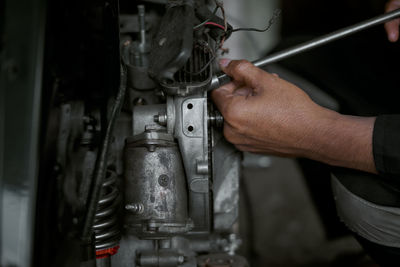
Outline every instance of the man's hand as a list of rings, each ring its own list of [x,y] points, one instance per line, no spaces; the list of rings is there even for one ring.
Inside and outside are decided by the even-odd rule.
[[[232,82],[213,91],[212,97],[217,107],[224,117],[224,136],[240,150],[258,153],[265,153],[283,156],[296,156],[305,157],[325,162],[334,165],[359,169],[376,173],[372,153],[372,132],[375,118],[366,118],[346,116],[322,107],[313,102],[306,93],[294,85],[281,79],[276,75],[270,74],[256,67],[249,62],[243,60],[237,61],[230,61],[223,58],[220,63],[222,70],[234,79]]]
[[[221,87],[213,92],[212,96],[217,107],[225,118],[224,133],[228,141],[236,145],[238,149],[246,151],[284,155],[299,155],[303,148],[305,140],[312,128],[311,120],[316,120],[323,109],[314,103],[304,91],[272,74],[265,72],[245,60],[233,61],[227,66],[222,68],[225,73],[234,78],[234,81]]]
[[[395,42],[398,40],[399,36],[399,31],[400,19],[396,19],[385,23],[385,27],[388,37],[389,41],[394,42]],[[385,9],[386,12],[389,12],[397,9],[400,8],[400,0],[389,0],[391,1],[387,2]]]

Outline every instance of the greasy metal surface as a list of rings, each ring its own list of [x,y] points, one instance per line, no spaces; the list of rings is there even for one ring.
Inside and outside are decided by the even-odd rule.
[[[118,254],[112,257],[113,266],[177,266],[196,267],[196,253],[207,253],[217,251],[233,253],[241,241],[231,234],[238,215],[238,188],[240,161],[240,155],[233,147],[221,142],[222,134],[219,127],[223,121],[221,116],[209,110],[208,96],[203,91],[210,81],[211,75],[211,66],[207,66],[201,73],[195,75],[209,60],[211,55],[197,49],[193,54],[191,60],[175,75],[175,84],[163,85],[163,89],[167,94],[166,100],[162,94],[158,95],[157,90],[151,91],[129,90],[132,112],[132,135],[115,137],[126,141],[124,164],[125,168],[124,181],[125,196],[124,211],[126,233],[120,243],[121,247]],[[209,130],[213,127],[217,127],[217,147],[213,148],[214,134]],[[214,154],[218,154],[216,161],[210,162]],[[215,174],[215,178],[214,185],[212,179]]]
[[[204,128],[203,123],[204,123],[203,119],[203,115],[204,103],[205,99],[201,98],[191,98],[182,102],[182,116],[183,120],[182,129],[183,133],[188,137],[199,137],[199,138],[203,137],[204,131],[203,133]]]
[[[144,177],[143,181],[152,181],[154,186],[144,185],[140,182],[131,183],[125,187],[130,188],[126,195],[130,199],[125,204],[125,212],[131,217],[141,218],[142,224],[125,224],[131,229],[130,233],[147,238],[164,238],[174,236],[173,225],[176,231],[189,228],[181,228],[177,225],[158,222],[156,218],[160,218],[159,210],[155,210],[151,215],[154,220],[149,220],[150,215],[145,215],[150,206],[145,202],[152,199],[147,192],[158,191],[157,187],[165,187],[170,182],[170,176],[167,172],[155,174],[156,168],[160,169],[160,163],[158,157],[154,158],[150,155],[157,155],[158,151],[171,149],[174,139],[178,141],[179,146],[172,149],[169,154],[182,155],[183,166],[180,166],[185,187],[185,193],[189,197],[185,201],[189,206],[189,216],[193,221],[195,228],[189,233],[191,237],[187,249],[190,253],[201,252],[207,252],[211,250],[227,251],[234,251],[237,247],[237,240],[222,239],[217,235],[211,238],[212,224],[211,220],[215,215],[214,229],[226,233],[231,232],[232,226],[237,219],[238,213],[238,185],[240,162],[240,154],[230,145],[222,141],[222,133],[217,133],[217,164],[219,171],[213,172],[212,165],[209,161],[211,154],[212,136],[209,126],[220,124],[221,118],[212,112],[213,120],[209,118],[207,99],[203,94],[189,97],[167,97],[167,104],[135,106],[133,112],[133,131],[135,136],[127,138],[127,148],[131,146],[131,152],[126,149],[126,153],[132,153],[124,159],[126,168],[132,168],[133,164],[139,164],[135,170],[128,175],[135,173],[135,178]],[[211,202],[210,193],[210,180],[211,174],[216,175],[215,183],[212,189],[215,195],[215,203]],[[145,262],[157,261],[159,257],[153,255],[156,251],[147,249],[149,252]],[[164,228],[171,226],[169,233],[162,229],[163,233],[154,234],[158,227]],[[127,261],[123,253],[115,257],[118,262]],[[202,236],[191,236],[196,232],[204,232]],[[184,266],[195,266],[188,263]],[[212,205],[217,208],[214,212]],[[126,177],[127,181],[133,179]],[[176,162],[173,158],[170,162]],[[136,195],[136,199],[131,198]]]
[[[133,138],[127,142],[126,146],[125,175],[125,202],[126,206],[125,223],[125,228],[134,232],[139,236],[148,237],[160,237],[176,233],[188,232],[191,226],[187,212],[187,198],[186,183],[181,158],[176,144],[172,141],[162,140],[158,138],[156,133],[147,135],[147,138],[143,140]],[[128,205],[134,206],[135,204],[144,206],[141,211],[130,209]]]
[[[221,138],[221,133],[219,133],[219,139],[213,151],[213,165],[218,167],[213,169],[214,177],[213,183],[214,201],[213,205],[214,207],[214,230],[229,232],[231,229],[233,224],[237,221],[239,214],[239,181],[241,173],[241,153],[233,146],[224,139]]]
[[[199,95],[188,97],[174,97],[174,102],[168,102],[168,104],[173,104],[175,108],[174,115],[175,115],[174,136],[178,141],[180,152],[182,156],[183,164],[189,189],[188,195],[189,215],[194,223],[195,231],[209,231],[211,226],[211,213],[209,188],[210,188],[209,174],[210,169],[206,174],[204,171],[198,172],[198,165],[208,161],[209,157],[208,152],[209,148],[208,131],[208,117],[207,100],[206,96]],[[191,129],[194,131],[194,126],[198,127],[201,135],[197,134],[193,135],[187,134]],[[192,109],[187,106],[192,103]]]
[[[160,104],[158,105],[147,105],[135,106],[133,109],[132,123],[133,135],[137,135],[143,133],[145,130],[146,126],[151,125],[159,125],[154,120],[154,116],[158,115],[159,114],[166,114],[166,109],[165,104]]]
[[[0,266],[30,266],[32,254],[33,228],[35,219],[36,187],[38,164],[38,144],[40,113],[40,101],[42,82],[42,68],[44,41],[44,25],[46,9],[43,0],[29,1],[10,1],[4,3],[4,26],[3,30],[4,46],[1,56],[0,83],[2,109],[4,113],[0,119],[3,126],[0,136],[3,140],[0,143],[4,161],[0,170],[0,220]]]

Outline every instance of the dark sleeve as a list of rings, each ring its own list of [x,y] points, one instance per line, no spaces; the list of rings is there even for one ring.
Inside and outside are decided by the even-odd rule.
[[[382,115],[377,117],[374,127],[373,136],[373,154],[376,168],[379,173],[380,174],[387,177],[393,177],[400,178],[400,115]]]

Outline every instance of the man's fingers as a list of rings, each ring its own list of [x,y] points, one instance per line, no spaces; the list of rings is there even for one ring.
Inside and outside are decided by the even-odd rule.
[[[387,33],[389,41],[394,42],[396,42],[399,38],[399,33],[400,19],[396,19],[385,23],[385,29]],[[390,12],[399,8],[400,8],[400,0],[392,0],[387,3],[385,10],[386,12]]]
[[[228,75],[238,82],[243,83],[254,88],[258,87],[263,80],[271,74],[269,74],[256,67],[251,63],[245,60],[234,60],[230,61],[226,59],[222,59],[220,62],[221,69]]]
[[[387,33],[388,38],[390,42],[395,42],[397,41],[399,37],[399,33],[400,19],[396,19],[396,20],[388,22],[384,26]]]
[[[234,82],[230,82],[230,83],[224,85],[219,88],[212,91],[211,95],[214,102],[220,112],[221,112],[223,116],[225,112],[227,107],[231,101],[234,92],[237,87],[237,86]]]

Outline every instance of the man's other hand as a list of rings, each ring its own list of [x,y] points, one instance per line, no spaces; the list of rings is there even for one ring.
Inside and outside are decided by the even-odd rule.
[[[395,19],[386,23],[385,22],[385,27],[388,37],[389,41],[394,42],[396,42],[399,38],[399,33],[400,17],[399,19]],[[397,9],[400,8],[400,0],[389,0],[391,1],[387,2],[385,9],[386,12],[389,12]]]

